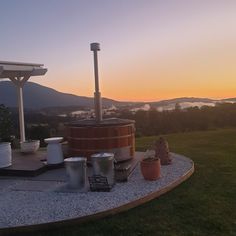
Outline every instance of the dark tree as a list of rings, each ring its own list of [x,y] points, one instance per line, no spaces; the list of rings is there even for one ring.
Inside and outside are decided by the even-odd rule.
[[[11,118],[11,114],[8,108],[6,107],[2,104],[0,104],[0,141],[7,141],[7,142],[11,141],[12,121]]]

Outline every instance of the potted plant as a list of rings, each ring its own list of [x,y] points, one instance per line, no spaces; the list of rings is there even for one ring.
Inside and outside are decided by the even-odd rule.
[[[155,155],[155,151],[153,150],[147,150],[145,154],[145,157],[140,163],[141,172],[145,180],[153,181],[159,179],[161,175],[161,168],[160,159]]]
[[[39,149],[40,145],[40,141],[38,140],[29,140],[31,139],[27,140],[23,142],[20,143],[21,151],[21,152],[26,153],[34,153]]]

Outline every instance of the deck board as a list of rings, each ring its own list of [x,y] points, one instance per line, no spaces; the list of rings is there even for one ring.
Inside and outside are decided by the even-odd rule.
[[[46,171],[47,170],[47,166],[40,160],[46,159],[46,151],[44,150],[40,150],[35,153],[29,154],[24,154],[19,151],[21,150],[13,150],[12,155],[12,165],[6,168],[1,168],[0,171],[0,176],[30,176],[36,176]]]

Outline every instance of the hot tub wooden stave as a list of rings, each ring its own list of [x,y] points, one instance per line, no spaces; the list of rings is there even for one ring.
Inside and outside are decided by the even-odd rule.
[[[128,160],[134,156],[135,148],[135,130],[134,121],[128,120],[114,119],[116,120],[110,123],[105,121],[99,125],[95,123],[83,125],[82,121],[76,124],[69,124],[67,127],[67,136],[69,147],[69,152],[70,156],[86,156],[90,161],[90,156],[95,153],[102,152],[114,152],[121,149],[128,148],[129,152],[127,158]]]

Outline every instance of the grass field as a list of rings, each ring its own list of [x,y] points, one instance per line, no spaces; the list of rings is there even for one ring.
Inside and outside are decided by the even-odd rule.
[[[236,235],[236,129],[229,129],[213,131],[185,133],[169,135],[165,136],[169,142],[170,151],[185,155],[194,160],[195,164],[195,173],[191,178],[172,191],[148,203],[128,211],[115,216],[88,223],[78,226],[45,232],[34,233],[35,236],[42,235],[51,235],[55,236],[64,235],[113,235],[161,235],[179,236],[204,235],[213,236],[222,235],[231,236]],[[137,150],[145,150],[156,137],[146,137],[137,139]]]

